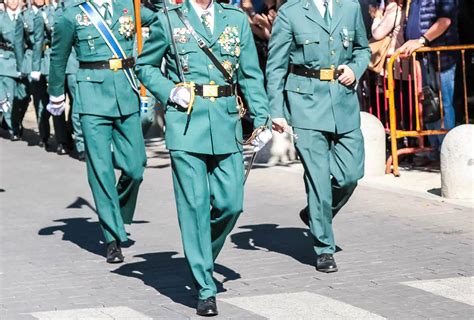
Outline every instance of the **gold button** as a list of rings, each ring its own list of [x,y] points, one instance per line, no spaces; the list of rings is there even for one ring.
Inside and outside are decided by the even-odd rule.
[[[297,91],[299,92],[300,90],[299,86],[296,90]]]
[[[93,37],[90,35],[89,34],[88,39],[91,39]]]
[[[182,49],[182,52],[185,52],[185,49]]]
[[[215,102],[215,98],[213,97],[212,96],[209,100],[212,102]]]
[[[87,75],[86,80],[90,80],[90,77],[88,76]]]
[[[305,40],[305,44],[308,44],[309,42],[309,40]]]
[[[335,69],[335,65],[331,65],[330,67],[331,69]]]
[[[333,49],[331,52],[331,55],[335,55],[335,51]]]
[[[329,38],[330,41],[333,41],[334,39],[331,35]]]
[[[213,67],[213,65],[209,64],[208,67],[210,69],[214,68]]]

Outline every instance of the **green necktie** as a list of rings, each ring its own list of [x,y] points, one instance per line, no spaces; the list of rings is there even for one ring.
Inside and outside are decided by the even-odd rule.
[[[210,20],[211,16],[209,12],[204,12],[201,16],[201,21],[209,37],[212,36],[212,32],[210,26]]]
[[[325,12],[324,16],[324,20],[327,26],[330,27],[331,25],[332,18],[329,11],[329,4],[328,0],[325,0],[324,2]]]
[[[112,20],[111,19],[110,9],[109,11],[110,4],[108,2],[104,2],[102,5],[103,9],[104,7],[104,12],[103,17],[106,22],[106,23],[110,25]]]

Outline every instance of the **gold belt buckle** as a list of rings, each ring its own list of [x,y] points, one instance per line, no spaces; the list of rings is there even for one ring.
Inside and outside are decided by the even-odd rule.
[[[325,81],[329,81],[334,80],[334,69],[320,69],[320,80]]]
[[[207,85],[203,85],[203,97],[210,97],[214,98],[218,97],[218,88],[219,86],[215,84],[205,84]]]
[[[116,71],[120,69],[122,69],[122,59],[121,59],[114,58],[109,60],[109,68],[114,71]]]

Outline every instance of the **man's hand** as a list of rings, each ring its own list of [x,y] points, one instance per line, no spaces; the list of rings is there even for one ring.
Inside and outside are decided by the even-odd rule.
[[[64,112],[65,108],[65,100],[59,101],[51,101],[51,99],[46,107],[49,112],[54,116],[58,116],[62,114]]]
[[[263,149],[263,148],[272,138],[272,134],[271,130],[265,129],[257,135],[257,136],[251,143],[254,147],[254,152],[257,152]]]
[[[286,132],[288,128],[288,124],[285,118],[276,118],[272,119],[272,129],[280,133]]]
[[[261,39],[265,40],[269,40],[271,34],[272,24],[269,19],[268,16],[261,14],[257,14],[251,19],[250,23],[251,29],[254,34]]]
[[[30,74],[31,79],[34,81],[39,81],[41,76],[41,72],[37,71],[32,71]]]
[[[188,108],[191,98],[191,93],[190,88],[182,87],[176,87],[174,88],[173,88],[170,94],[170,100],[176,104],[184,108]]]
[[[340,65],[338,68],[338,70],[343,70],[343,73],[338,77],[338,81],[342,84],[346,86],[348,86],[352,85],[355,81],[356,80],[355,75],[353,71],[349,66],[345,65]]]
[[[415,39],[414,40],[410,40],[404,43],[397,51],[407,56],[409,56],[416,50],[424,46],[423,45],[423,44],[418,41],[420,40]]]

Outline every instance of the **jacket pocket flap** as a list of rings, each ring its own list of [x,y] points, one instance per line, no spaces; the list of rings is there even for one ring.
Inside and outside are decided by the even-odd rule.
[[[78,39],[81,40],[90,40],[94,39],[94,40],[100,37],[100,36],[101,35],[87,32],[78,32],[77,35]]]
[[[313,93],[312,87],[312,83],[311,79],[307,78],[294,76],[290,75],[287,80],[285,86],[285,90],[288,91],[305,94],[309,94]]]
[[[298,44],[305,45],[303,44],[318,43],[320,42],[320,39],[319,34],[309,33],[305,33],[303,34],[296,34],[295,37],[295,42]]]
[[[84,72],[78,72],[76,78],[78,83],[79,82],[95,82],[99,83],[103,82],[105,78],[105,74],[102,72],[98,73],[97,71],[90,71],[88,70]]]

